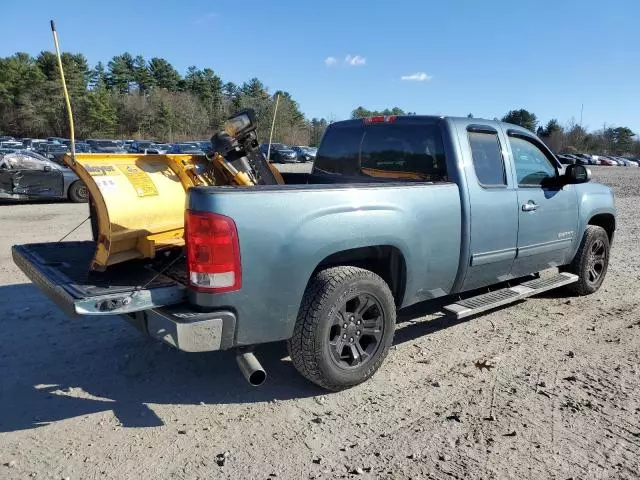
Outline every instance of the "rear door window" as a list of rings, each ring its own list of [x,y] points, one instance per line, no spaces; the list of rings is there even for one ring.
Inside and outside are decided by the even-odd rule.
[[[468,137],[472,153],[473,164],[479,183],[485,187],[502,187],[507,185],[505,173],[504,162],[497,133],[489,132],[469,131]]]
[[[315,173],[336,174],[383,179],[427,181],[447,181],[447,176],[444,148],[439,127],[435,124],[425,123],[396,123],[375,124],[351,123],[328,128],[318,152],[314,167]]]

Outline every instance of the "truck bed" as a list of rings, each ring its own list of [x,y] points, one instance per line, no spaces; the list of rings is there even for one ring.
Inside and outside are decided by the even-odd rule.
[[[104,272],[90,272],[89,267],[95,248],[95,243],[91,241],[43,243],[14,246],[12,250],[14,261],[27,275],[36,284],[69,315],[101,315],[129,313],[155,307],[179,303],[184,299],[185,287],[180,281],[180,275],[184,270],[184,258],[174,258],[165,264],[133,261],[111,267]],[[165,273],[158,273],[170,264],[171,268]]]

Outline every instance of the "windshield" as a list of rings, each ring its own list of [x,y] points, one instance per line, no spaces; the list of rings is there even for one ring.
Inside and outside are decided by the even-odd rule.
[[[59,153],[66,152],[68,151],[68,147],[65,145],[52,145],[49,147],[49,151],[55,153]]]
[[[291,149],[286,145],[278,143],[272,143],[271,145],[271,149],[280,150],[282,150]]]

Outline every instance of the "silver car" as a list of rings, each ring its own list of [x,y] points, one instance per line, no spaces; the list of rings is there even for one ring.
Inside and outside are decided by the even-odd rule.
[[[89,192],[83,181],[69,168],[54,162],[33,151],[25,150],[1,149],[0,154],[0,199],[9,200],[58,199],[67,199],[77,203],[87,202],[89,198]]]

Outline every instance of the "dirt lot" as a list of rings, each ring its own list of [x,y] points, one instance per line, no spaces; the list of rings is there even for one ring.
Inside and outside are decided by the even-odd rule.
[[[640,470],[640,228],[640,168],[594,167],[595,179],[614,186],[619,217],[609,273],[601,291],[589,297],[570,298],[554,293],[467,321],[451,322],[422,306],[403,312],[392,352],[379,373],[363,386],[330,395],[305,382],[292,368],[281,343],[258,350],[270,377],[262,388],[251,389],[238,372],[232,353],[186,354],[147,339],[116,317],[69,321],[11,264],[10,245],[17,243],[57,240],[86,217],[86,205],[58,204],[0,205],[0,478],[132,478],[276,478],[297,479],[357,477],[366,478],[558,478],[638,478]],[[474,362],[486,360],[494,368],[479,370]],[[87,238],[87,225],[69,238]],[[216,458],[229,451],[222,467]]]

